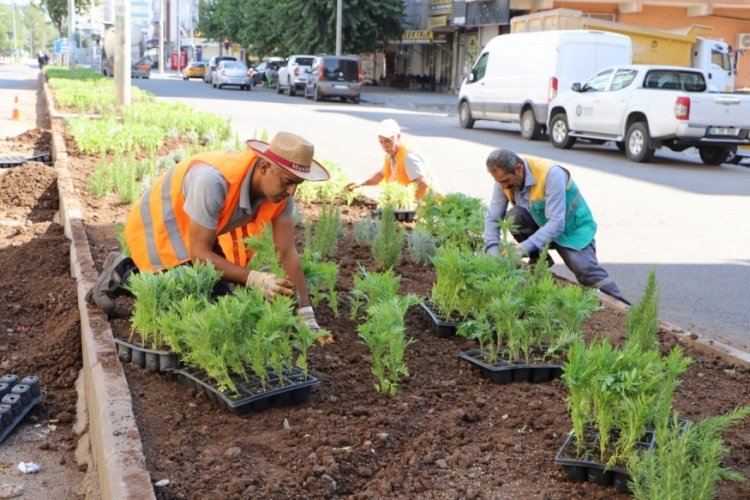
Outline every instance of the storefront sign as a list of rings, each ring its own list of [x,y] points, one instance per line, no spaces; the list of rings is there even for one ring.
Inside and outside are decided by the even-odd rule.
[[[449,17],[447,14],[442,16],[431,16],[428,23],[431,28],[437,27],[448,26],[448,21]]]
[[[431,0],[430,5],[430,15],[447,15],[451,13],[452,4],[452,0]]]
[[[405,30],[402,36],[401,42],[404,44],[428,44],[432,43],[433,39],[434,32],[431,30]]]

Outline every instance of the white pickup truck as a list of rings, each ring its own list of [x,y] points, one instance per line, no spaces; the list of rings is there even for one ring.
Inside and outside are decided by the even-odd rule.
[[[297,90],[304,90],[312,63],[315,56],[309,55],[293,55],[288,58],[287,64],[279,68],[276,83],[276,91],[280,94],[287,90],[288,96],[294,96]]]
[[[579,138],[593,144],[611,141],[633,161],[648,162],[657,148],[664,146],[676,151],[682,151],[690,147],[697,147],[702,161],[707,164],[718,165],[724,162],[742,145],[750,145],[750,96],[745,95],[708,92],[704,73],[694,69],[674,66],[628,65],[609,67],[601,70],[583,84],[574,83],[570,92],[561,93],[549,104],[548,127],[550,139],[555,147],[569,149]]]

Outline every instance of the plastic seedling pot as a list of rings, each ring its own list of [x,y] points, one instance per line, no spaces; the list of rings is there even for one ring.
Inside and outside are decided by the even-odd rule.
[[[22,383],[18,383],[18,376],[11,374],[0,377],[0,443],[4,440],[21,421],[32,408],[44,397],[45,393],[41,390],[39,379],[35,376],[28,376],[23,379]]]
[[[149,370],[159,372],[174,371],[179,365],[179,358],[177,354],[170,351],[153,350],[145,348],[138,344],[125,341],[121,339],[115,338],[115,342],[118,350],[118,356],[122,362],[128,362]]]
[[[503,351],[499,352],[497,358],[494,362],[488,360],[488,349],[474,349],[458,353],[460,358],[479,368],[481,375],[488,378],[494,383],[503,384],[514,382],[544,383],[560,377],[563,369],[558,365],[532,365],[521,362],[503,359]]]
[[[436,333],[438,337],[446,338],[447,337],[455,337],[458,323],[454,321],[441,318],[437,312],[437,308],[428,300],[424,300],[419,305],[429,320],[434,324]]]

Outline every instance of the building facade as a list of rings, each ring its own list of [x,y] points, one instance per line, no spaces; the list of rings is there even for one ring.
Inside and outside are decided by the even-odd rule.
[[[667,30],[681,30],[696,24],[711,27],[708,38],[723,39],[736,49],[737,73],[734,84],[737,89],[750,89],[750,0],[591,0],[569,1],[539,0],[404,0],[404,33],[400,40],[391,40],[385,52],[385,77],[393,85],[410,88],[456,91],[484,46],[494,36],[509,32],[510,19],[515,16],[562,8],[580,10],[584,15],[624,23]]]

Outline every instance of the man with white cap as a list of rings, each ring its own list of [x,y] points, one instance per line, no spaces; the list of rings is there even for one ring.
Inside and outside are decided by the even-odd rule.
[[[215,152],[198,154],[185,160],[163,174],[132,209],[126,221],[124,235],[131,257],[114,252],[107,257],[101,274],[91,292],[91,299],[107,313],[114,312],[116,298],[131,273],[141,271],[157,272],[190,262],[211,262],[223,275],[224,280],[249,287],[259,287],[267,299],[280,295],[293,296],[295,287],[299,298],[298,314],[312,329],[318,329],[294,240],[294,196],[297,186],[305,181],[325,181],[330,176],[323,166],[313,159],[314,146],[302,137],[286,132],[278,132],[270,144],[253,140],[248,141],[249,150],[238,153]],[[260,233],[269,222],[272,226],[274,244],[287,278],[281,278],[269,273],[249,270],[245,267],[248,257],[241,237]]]
[[[403,185],[417,183],[416,195],[417,199],[432,191],[436,190],[429,166],[419,153],[415,151],[412,147],[401,139],[401,131],[397,122],[391,118],[381,121],[378,128],[378,138],[381,146],[385,152],[383,167],[368,179],[359,183],[353,182],[348,184],[345,188],[352,190],[362,186],[371,186],[376,185],[383,181],[390,182],[397,182]]]

